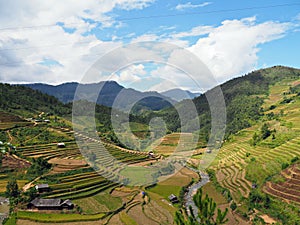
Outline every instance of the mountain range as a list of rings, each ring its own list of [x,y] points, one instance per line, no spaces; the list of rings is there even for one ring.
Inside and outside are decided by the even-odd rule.
[[[130,110],[133,106],[133,110],[147,109],[148,110],[159,110],[170,107],[173,104],[186,98],[194,98],[199,94],[179,89],[175,89],[160,93],[154,91],[148,92],[143,92],[130,88],[126,88],[113,81],[103,81],[103,82],[87,84],[81,84],[74,82],[61,84],[56,86],[42,83],[25,84],[23,85],[55,97],[64,103],[72,102],[74,100],[83,99],[95,102],[98,104],[119,109],[126,111]],[[76,93],[78,86],[81,91]]]
[[[161,117],[165,120],[168,130],[172,132],[180,131],[182,126],[189,127],[191,132],[197,131],[193,121],[199,117],[202,136],[203,140],[207,142],[209,132],[211,128],[211,109],[206,97],[207,93],[211,92],[213,89],[197,97],[192,100],[197,110],[197,115],[192,114],[187,105],[186,100],[176,103],[176,108],[168,106],[175,100],[168,99],[162,95],[156,92],[148,92],[144,93],[131,89],[124,88],[113,81],[108,82],[86,85],[82,85],[85,90],[92,95],[82,96],[86,99],[93,97],[95,94],[95,89],[104,84],[101,93],[104,97],[97,99],[97,103],[110,106],[118,93],[124,90],[124,93],[120,94],[121,98],[119,109],[128,109],[132,106],[132,102],[140,97],[146,97],[133,107],[143,117],[143,122],[148,123],[154,117]],[[226,106],[227,115],[226,120],[226,131],[225,138],[255,123],[263,114],[262,106],[264,99],[268,94],[270,87],[276,83],[288,79],[298,80],[300,76],[300,70],[282,66],[274,66],[274,67],[258,70],[237,78],[232,79],[218,86],[222,89]],[[43,95],[38,91],[33,91],[29,88],[14,88],[8,85],[3,84],[1,92],[5,94],[1,100],[2,108],[11,110],[12,109],[23,108],[30,109],[33,101],[38,101],[42,103],[32,106],[33,109],[40,105],[45,109],[48,105],[43,102],[43,98],[52,103],[50,111],[56,111],[60,108],[67,111],[71,109],[66,107],[56,99],[47,95]],[[78,83],[68,83],[52,87],[53,86],[42,84],[32,84],[27,86],[46,92],[55,96],[59,99],[65,102],[72,101],[72,94],[74,95]],[[188,120],[181,122],[177,112],[179,109]],[[150,109],[147,113],[143,113],[145,109]],[[9,97],[12,101],[6,101]],[[114,88],[115,92],[110,91]]]

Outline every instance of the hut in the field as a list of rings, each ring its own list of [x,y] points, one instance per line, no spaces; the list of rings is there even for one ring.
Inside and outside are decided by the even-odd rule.
[[[74,205],[71,200],[53,199],[48,199],[36,198],[30,202],[27,206],[29,209],[48,210],[56,210],[69,209],[73,209],[74,207]]]

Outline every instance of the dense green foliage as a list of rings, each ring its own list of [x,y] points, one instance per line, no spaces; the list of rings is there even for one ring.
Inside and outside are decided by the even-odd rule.
[[[45,160],[43,158],[39,158],[35,159],[33,157],[33,162],[29,169],[28,170],[26,175],[30,178],[33,178],[38,177],[45,173],[46,172],[51,168],[51,164],[50,164]]]
[[[18,198],[20,195],[19,187],[18,186],[17,181],[16,179],[12,179],[10,180],[9,180],[6,187],[6,191],[5,193],[6,197],[13,198]]]
[[[26,112],[30,112],[33,113],[34,111],[39,112],[45,112],[52,113],[58,115],[64,115],[70,113],[70,108],[67,107],[62,103],[54,97],[42,93],[38,91],[33,90],[27,87],[14,85],[4,84],[0,84],[0,93],[1,91],[0,100],[0,109],[18,114]],[[27,115],[30,116],[30,114]]]

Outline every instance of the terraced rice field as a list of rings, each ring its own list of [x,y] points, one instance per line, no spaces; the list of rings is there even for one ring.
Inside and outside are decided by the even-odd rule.
[[[150,146],[149,150],[153,150],[156,154],[167,156],[169,156],[173,154],[176,154],[176,152],[180,152],[180,154],[183,152],[187,152],[191,151],[189,156],[190,156],[194,153],[196,153],[198,149],[196,149],[199,143],[196,143],[192,134],[190,133],[172,133],[174,134],[169,134],[165,136],[159,140],[155,142],[154,142],[152,146]]]
[[[20,169],[27,168],[31,166],[31,163],[26,160],[20,158],[15,155],[13,155],[7,154],[3,156],[2,163],[2,168],[5,169]]]
[[[65,172],[74,170],[79,169],[89,168],[89,167],[88,163],[84,160],[76,159],[67,159],[53,158],[47,161],[53,165],[50,174],[63,173]]]
[[[41,157],[45,159],[49,160],[52,158],[77,158],[81,156],[81,154],[75,141],[71,141],[73,142],[66,142],[66,147],[64,148],[58,148],[56,143],[48,144],[44,144],[31,146],[19,147],[18,150],[23,155],[26,157],[30,157],[35,158]]]
[[[26,121],[18,116],[4,112],[0,111],[0,130],[5,130],[18,126],[18,127],[32,125],[32,123],[27,121]]]
[[[277,183],[267,182],[263,189],[265,192],[271,195],[282,199],[288,202],[294,202],[300,204],[300,165],[296,164],[288,168],[281,173],[285,180],[284,182]]]
[[[117,172],[115,171],[119,171],[122,169],[119,163],[123,163],[124,165],[135,164],[147,161],[154,160],[149,157],[147,152],[141,152],[122,148],[109,143],[101,142],[86,135],[82,134],[77,134],[77,138],[80,138],[82,142],[82,146],[84,146],[84,150],[82,147],[81,153],[89,159],[89,155],[94,154],[95,158],[91,164],[95,165],[101,171],[107,173],[106,178],[116,176]]]
[[[111,159],[112,157],[123,163],[129,164],[133,164],[150,160],[147,153],[140,152],[124,149],[121,148],[108,143],[101,143],[105,146],[105,151],[101,151],[99,141],[83,136],[81,142],[85,142],[88,151],[94,153],[96,157],[94,163],[101,162],[97,164],[98,168],[97,172],[86,172],[84,173],[80,172],[73,175],[64,176],[64,173],[68,171],[91,168],[83,158],[82,159],[81,153],[75,141],[69,142],[65,142],[66,148],[59,148],[56,143],[22,147],[18,149],[25,157],[41,157],[50,161],[48,162],[54,165],[51,172],[45,177],[47,182],[47,177],[51,180],[51,176],[56,176],[57,183],[53,184],[50,184],[51,192],[43,194],[44,197],[51,198],[74,199],[81,199],[96,195],[99,193],[117,186],[117,184],[111,181],[115,178],[115,170],[119,169],[117,164],[115,165]],[[63,131],[68,133],[68,130]]]
[[[280,89],[275,86],[271,89],[269,98],[272,101],[266,100],[264,108],[268,108],[271,102],[277,106],[274,110],[268,111],[266,113],[273,111],[278,114],[282,109],[285,113],[280,117],[280,127],[276,125],[278,122],[270,121],[270,124],[275,124],[278,130],[277,132],[286,132],[287,136],[290,134],[290,138],[285,140],[284,142],[273,148],[266,145],[260,145],[254,146],[250,145],[250,141],[254,133],[259,131],[261,125],[257,125],[241,131],[233,137],[233,140],[224,143],[215,161],[212,166],[216,171],[217,179],[222,186],[229,189],[234,199],[238,202],[241,197],[247,197],[252,188],[252,184],[255,183],[259,185],[263,185],[264,180],[269,176],[275,175],[281,171],[281,165],[284,163],[291,163],[291,160],[296,157],[300,157],[300,152],[299,148],[300,144],[300,122],[290,118],[300,118],[300,111],[299,113],[300,102],[299,98],[288,104],[280,104],[283,98],[283,93],[290,87],[287,85]],[[282,195],[282,196],[286,195],[287,199],[292,201],[290,196],[292,192],[295,198],[293,201],[299,201],[300,191],[293,192],[286,187],[281,185],[268,183],[264,188],[268,193],[279,196]]]
[[[95,172],[87,172],[83,173],[78,173],[73,175],[65,176],[60,176],[57,178],[58,182],[57,184],[50,184],[51,191],[42,195],[45,197],[50,198],[73,199],[77,199],[84,198],[95,195],[109,188],[117,186],[117,184],[109,181],[101,176]]]

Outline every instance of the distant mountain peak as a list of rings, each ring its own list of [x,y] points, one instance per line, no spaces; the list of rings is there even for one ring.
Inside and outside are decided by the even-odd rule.
[[[185,99],[192,99],[199,96],[202,93],[194,93],[187,90],[183,90],[178,88],[174,88],[176,89],[171,89],[167,91],[161,92],[161,94],[172,99],[177,101],[181,101]]]

